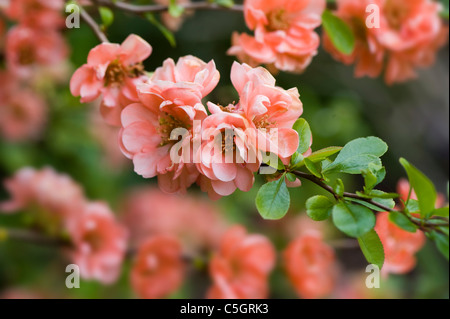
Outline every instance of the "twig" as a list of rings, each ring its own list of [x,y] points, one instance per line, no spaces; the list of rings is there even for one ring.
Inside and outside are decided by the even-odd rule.
[[[82,8],[80,8],[81,15],[82,19],[86,22],[93,31],[97,37],[101,42],[109,42],[108,38],[106,36],[101,30],[99,26],[93,18]]]
[[[59,239],[43,235],[37,232],[27,230],[6,228],[0,228],[0,242],[3,240],[13,239],[19,241],[36,244],[43,245],[56,246],[63,246],[70,247],[70,242],[62,239]]]

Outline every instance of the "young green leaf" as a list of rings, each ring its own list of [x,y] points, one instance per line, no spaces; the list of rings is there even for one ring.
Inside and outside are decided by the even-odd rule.
[[[449,207],[443,207],[434,210],[431,215],[434,216],[449,217]]]
[[[370,194],[370,196],[374,196],[372,200],[377,203],[385,206],[391,209],[393,209],[395,206],[395,201],[391,198],[387,197],[390,195],[386,195],[386,193],[379,190],[372,190]]]
[[[297,151],[300,155],[304,153],[310,148],[312,135],[310,127],[308,123],[305,119],[301,118],[294,123],[293,128],[298,133],[299,139],[299,145]]]
[[[321,171],[321,169],[318,164],[314,163],[307,158],[304,159],[304,160],[306,168],[314,175],[319,178],[323,177],[322,176]]]
[[[353,33],[350,27],[341,19],[336,16],[329,10],[325,10],[322,16],[323,26],[325,31],[329,37],[336,49],[345,54],[349,55],[353,52],[355,45],[355,38]]]
[[[367,169],[362,171],[362,174],[364,178],[365,183],[365,187],[364,189],[366,193],[370,193],[374,187],[381,183],[384,179],[386,175],[386,171],[384,167],[383,166],[379,166],[374,163],[370,163]]]
[[[343,232],[349,236],[357,238],[362,236],[372,229],[374,228],[376,220],[374,213],[366,207],[349,203],[339,203],[334,206],[332,212],[333,221],[336,227]]]
[[[437,247],[439,251],[443,254],[446,259],[449,260],[449,236],[447,235],[442,234],[438,233],[435,233],[434,239]]]
[[[403,214],[399,212],[390,212],[389,214],[389,218],[391,222],[392,222],[399,227],[409,232],[415,233],[418,227],[413,223]]]
[[[284,175],[278,180],[267,183],[260,188],[258,192],[255,200],[256,206],[259,212],[264,219],[270,220],[274,220],[279,219],[285,216],[289,208],[290,204],[290,197],[289,192],[286,185]]]
[[[434,210],[437,197],[437,193],[435,188],[433,184],[424,174],[411,164],[405,159],[401,157],[400,162],[406,171],[412,188],[413,188],[417,196],[419,203],[420,213],[422,218],[428,218]]]
[[[325,220],[329,218],[331,214],[333,206],[334,205],[332,201],[326,197],[321,195],[317,195],[308,199],[306,203],[307,215],[312,219],[316,221],[321,221]]]
[[[378,158],[386,153],[388,149],[387,144],[377,137],[368,137],[366,138],[359,138],[350,142],[344,146],[336,158],[334,162],[329,165],[324,169],[323,173],[332,173],[339,172],[351,174],[360,174],[363,170],[367,169],[372,163],[381,167],[381,160]]]
[[[337,179],[334,188],[335,193],[339,196],[343,196],[344,192],[345,192],[345,188],[342,180],[341,179]]]
[[[323,160],[341,151],[343,147],[339,147],[333,146],[331,147],[325,148],[314,152],[310,155],[308,157],[309,160],[315,163]]]
[[[367,261],[371,264],[375,264],[381,269],[384,263],[385,258],[384,249],[381,241],[376,231],[372,229],[368,232],[362,236],[358,237],[358,242],[363,253]]]
[[[114,14],[112,10],[110,8],[106,7],[100,6],[98,10],[101,18],[103,27],[107,28],[108,27],[113,23],[114,19]]]
[[[177,0],[170,0],[169,5],[169,9],[168,11],[171,16],[176,18],[180,17],[183,13],[184,12],[184,8],[179,5],[178,6]]]
[[[215,0],[215,4],[216,3],[221,6],[225,7],[230,8],[234,5],[234,1],[232,0]]]
[[[380,212],[384,212],[385,210],[378,207],[370,203],[363,200],[351,198],[345,197],[345,200],[357,203],[366,207],[374,211]]]

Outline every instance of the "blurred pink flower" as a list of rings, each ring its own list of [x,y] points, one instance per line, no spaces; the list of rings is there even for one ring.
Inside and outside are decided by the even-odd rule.
[[[69,250],[68,254],[72,259],[74,264],[79,265],[81,278],[97,280],[105,284],[110,284],[117,280],[120,273],[122,264],[127,248],[127,233],[125,228],[117,222],[109,207],[105,203],[99,202],[91,202],[85,204],[82,211],[79,211],[79,215],[75,224],[69,230],[69,234],[73,244],[74,248]]]
[[[168,12],[162,12],[161,15],[162,21],[165,26],[170,30],[173,31],[177,31],[181,26],[187,13],[190,13],[188,12],[183,12],[183,14],[179,17],[174,17]],[[171,0],[155,0],[155,4],[156,3],[163,5],[169,5],[170,1]],[[187,4],[191,2],[190,0],[175,0],[176,4],[182,5],[183,4]]]
[[[7,17],[20,23],[20,24],[35,28],[47,28],[56,29],[64,26],[64,18],[63,16],[64,0],[10,0],[8,5],[4,11]]]
[[[261,151],[266,152],[270,151],[276,154],[282,158],[290,157],[298,148],[299,140],[298,133],[292,129],[294,123],[303,114],[303,105],[299,98],[298,90],[294,88],[287,91],[279,87],[275,87],[275,78],[265,69],[260,67],[254,69],[247,65],[234,62],[231,72],[231,79],[240,96],[240,100],[236,111],[243,112],[247,119],[251,121],[256,129],[258,147]]]
[[[47,105],[41,96],[28,89],[20,89],[15,86],[13,77],[9,78],[10,83],[9,88],[1,87],[0,91],[11,89],[15,91],[0,93],[0,135],[7,140],[12,141],[19,141],[36,139],[40,136],[47,118]],[[6,74],[0,74],[0,81],[3,82],[1,79]]]
[[[214,283],[208,292],[207,297],[213,299],[259,299],[268,297],[268,277],[275,265],[276,257],[274,248],[268,239],[261,235],[248,235],[245,229],[240,226],[236,226],[229,229],[223,237],[220,249],[213,257],[210,262],[210,274]]]
[[[19,25],[10,29],[7,34],[5,50],[7,65],[10,72],[22,78],[29,78],[33,73],[36,66],[47,66],[59,63],[67,57],[68,53],[68,49],[63,37],[59,32],[52,30],[43,30]]]
[[[13,177],[4,181],[5,188],[10,193],[11,199],[4,202],[0,202],[0,212],[11,213],[23,210],[30,213],[29,217],[35,226],[39,227],[43,232],[50,235],[59,236],[63,234],[74,225],[85,202],[83,191],[80,186],[76,183],[67,175],[58,173],[49,167],[38,170],[26,167],[17,171]]]
[[[336,59],[348,64],[357,63],[355,75],[359,77],[364,76],[377,77],[385,68],[385,80],[388,85],[409,80],[416,77],[416,68],[428,67],[434,63],[436,52],[448,41],[448,26],[444,25],[440,16],[442,7],[439,3],[429,0],[369,0],[360,1],[350,0],[339,0],[336,14],[348,22],[355,34],[357,40],[354,52],[347,56],[337,51],[325,35],[325,47]],[[380,9],[380,27],[368,28],[365,24],[369,14],[365,9],[368,4],[376,4]]]
[[[212,114],[205,119],[202,124],[202,135],[197,137],[202,139],[201,146],[196,152],[195,156],[198,170],[202,175],[198,181],[203,191],[207,192],[210,197],[215,199],[232,194],[238,188],[243,191],[248,191],[252,188],[254,181],[254,174],[259,168],[261,160],[261,155],[256,148],[256,143],[254,139],[254,131],[248,120],[241,114],[228,112],[227,109],[211,103],[208,103],[209,109]],[[228,110],[234,107],[229,105]]]
[[[140,298],[150,299],[163,298],[178,290],[182,283],[184,278],[184,266],[181,245],[179,241],[174,237],[165,235],[157,235],[151,237],[140,246],[130,275],[132,288]]]
[[[321,23],[321,16],[326,4],[326,0],[271,0],[267,1],[259,0],[244,0],[244,11],[246,23],[250,29],[255,31],[254,37],[247,34],[233,35],[233,46],[228,53],[243,57],[245,61],[249,59],[260,64],[274,64],[277,69],[292,72],[302,72],[310,63],[312,59],[317,53],[320,40],[318,35],[314,31]]]
[[[183,251],[188,252],[197,253],[217,246],[225,229],[225,222],[217,208],[207,199],[176,195],[172,195],[164,193],[156,188],[148,187],[135,190],[127,196],[122,209],[122,220],[129,230],[130,236],[130,243],[132,247],[137,247],[151,236],[156,235],[168,235],[175,236],[180,239],[183,244]]]
[[[299,237],[290,243],[283,253],[284,266],[291,283],[300,297],[310,299],[321,298],[331,293],[335,286],[337,277],[336,268],[336,257],[333,249],[322,241],[320,234],[316,232],[310,232]]]
[[[101,107],[101,112],[107,122],[113,125],[120,125],[120,111],[127,105],[138,101],[136,86],[148,79],[144,74],[143,61],[151,55],[152,48],[148,43],[138,36],[131,34],[122,44],[102,43],[91,50],[88,56],[87,63],[80,67],[73,75],[70,84],[70,89],[73,96],[81,96],[81,103],[90,102],[103,95]]]

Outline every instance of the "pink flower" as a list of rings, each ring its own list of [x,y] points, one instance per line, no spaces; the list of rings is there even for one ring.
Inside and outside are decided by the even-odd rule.
[[[178,31],[181,26],[184,20],[186,13],[187,12],[183,12],[183,14],[179,17],[174,17],[168,12],[163,12],[162,14],[161,12],[161,17],[162,21],[167,28],[172,31]],[[156,3],[163,5],[169,5],[170,1],[171,0],[155,0],[155,4]],[[189,4],[191,0],[176,0],[177,5]]]
[[[275,251],[273,246],[267,238],[261,235],[249,235],[242,226],[236,226],[229,229],[223,237],[219,251],[212,257],[209,268],[213,283],[206,297],[214,299],[260,299],[268,297],[268,276],[274,267],[276,259]]]
[[[12,83],[7,85],[14,91],[4,92],[4,97],[0,92],[0,135],[10,141],[19,141],[35,139],[39,137],[41,133],[47,118],[47,106],[44,100],[37,94],[27,89],[19,89]],[[7,74],[0,74],[0,78],[7,76],[10,82],[16,81]],[[8,88],[2,87],[1,90],[8,90]]]
[[[254,138],[254,130],[249,121],[241,114],[228,112],[228,110],[233,110],[234,106],[223,108],[215,104],[209,103],[209,109],[212,114],[203,121],[202,128],[202,135],[197,137],[202,139],[201,146],[196,152],[195,157],[198,170],[202,175],[198,181],[203,191],[207,192],[210,197],[215,199],[232,194],[238,188],[243,191],[248,191],[252,188],[254,181],[254,177],[253,173],[258,170],[261,162],[261,155],[256,148],[256,144]]]
[[[291,242],[284,252],[283,257],[286,271],[290,281],[294,287],[298,295],[303,298],[313,299],[323,297],[331,293],[335,286],[336,281],[335,256],[333,249],[324,243],[321,238],[320,234],[312,232],[301,236]]]
[[[35,28],[46,28],[53,29],[61,27],[64,25],[64,19],[62,15],[64,4],[64,0],[11,0],[8,7],[4,11],[8,18],[18,21],[20,24]]]
[[[49,233],[60,233],[72,226],[84,204],[84,196],[81,187],[72,180],[69,176],[55,172],[52,168],[45,168],[40,170],[36,170],[32,168],[23,168],[17,172],[14,176],[4,182],[5,187],[11,195],[11,199],[0,204],[0,211],[7,212],[15,212],[21,210],[29,210],[33,212],[34,220]]]
[[[139,297],[148,299],[161,298],[165,297],[179,289],[184,279],[184,267],[180,242],[174,237],[161,235],[151,237],[144,243],[140,247],[130,275],[133,289]]]
[[[406,81],[416,77],[416,68],[422,68],[432,65],[435,60],[436,53],[448,40],[448,27],[443,24],[439,14],[442,9],[442,5],[430,0],[417,0],[413,1],[401,0],[380,0],[372,1],[338,0],[338,6],[337,15],[347,21],[355,33],[357,41],[355,50],[351,55],[347,56],[337,51],[325,36],[325,48],[332,53],[335,58],[347,64],[356,63],[356,76],[364,76],[377,77],[385,68],[385,81],[390,84]],[[376,4],[380,9],[380,26],[372,28],[366,27],[366,20],[370,17],[365,9],[368,4]]]
[[[126,252],[127,245],[127,233],[124,227],[118,223],[107,205],[100,202],[92,202],[85,205],[73,227],[69,228],[69,232],[74,248],[68,252],[74,263],[78,265],[80,269],[80,275],[85,279],[92,279],[97,280],[105,284],[110,284],[117,280],[121,270],[122,262]]]
[[[41,30],[20,25],[12,28],[8,31],[5,48],[7,64],[10,72],[22,78],[27,78],[31,76],[36,66],[47,66],[58,63],[65,59],[68,53],[67,46],[61,34],[53,30]]]
[[[244,13],[247,26],[256,32],[254,37],[243,33],[239,39],[234,35],[234,45],[229,54],[236,54],[247,57],[260,64],[274,64],[277,69],[292,72],[301,72],[309,65],[319,46],[319,36],[314,31],[321,23],[321,16],[326,4],[325,0],[272,0],[268,1],[256,0],[245,0],[244,5]]]
[[[294,88],[287,91],[281,88],[275,86],[275,80],[271,74],[263,68],[252,68],[247,65],[234,62],[231,73],[231,79],[240,96],[240,100],[236,110],[243,112],[248,119],[254,124],[258,138],[258,147],[261,151],[266,152],[270,151],[284,158],[291,156],[298,149],[299,139],[297,132],[292,129],[294,123],[301,115],[303,111],[302,103],[299,98],[298,90]]]
[[[124,223],[129,230],[130,236],[130,242],[133,247],[137,247],[153,235],[170,235],[178,238],[183,242],[183,251],[197,253],[216,246],[220,241],[225,225],[223,217],[215,206],[209,200],[200,198],[196,199],[187,196],[173,195],[164,193],[157,188],[149,187],[137,189],[128,195],[122,209]]]
[[[125,106],[138,101],[136,86],[147,79],[144,73],[142,61],[149,57],[152,51],[152,47],[140,37],[132,34],[121,44],[103,43],[92,49],[88,56],[87,63],[79,68],[72,77],[70,84],[71,93],[75,96],[81,96],[81,103],[90,102],[103,95],[101,108],[101,112],[107,122],[114,125],[120,125],[120,112]]]

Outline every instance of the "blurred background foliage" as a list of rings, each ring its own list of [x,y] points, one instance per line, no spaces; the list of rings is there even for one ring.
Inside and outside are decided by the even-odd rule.
[[[304,74],[298,75],[281,73],[276,76],[278,85],[285,88],[298,87],[304,107],[303,117],[310,123],[313,133],[313,150],[333,145],[341,146],[353,139],[364,136],[375,135],[387,142],[390,148],[384,159],[388,174],[380,189],[389,192],[394,191],[398,180],[406,175],[397,160],[402,155],[431,178],[440,192],[447,194],[449,155],[449,51],[448,46],[440,52],[438,61],[432,68],[420,71],[420,79],[405,84],[389,87],[380,79],[354,79],[352,68],[336,62],[322,49]],[[13,144],[0,139],[0,180],[4,179],[23,166],[39,167],[50,166],[69,175],[83,186],[89,199],[107,201],[116,212],[126,191],[135,186],[155,184],[155,180],[146,180],[135,174],[129,161],[122,168],[105,165],[105,154],[91,127],[91,112],[98,112],[96,105],[83,105],[69,93],[68,82],[57,84],[44,82],[38,84],[49,105],[50,115],[43,137],[36,142]],[[207,99],[224,105],[239,99],[229,80],[230,69],[234,59],[225,53],[229,47],[232,31],[246,31],[242,14],[223,11],[200,11],[188,16],[181,29],[175,33],[177,45],[173,48],[156,27],[143,18],[116,12],[114,22],[107,32],[110,41],[120,43],[131,33],[139,34],[153,46],[153,53],[145,63],[146,70],[153,71],[169,56],[175,60],[182,56],[192,54],[206,61],[214,59],[221,76],[219,86]],[[52,247],[40,247],[35,245],[8,241],[0,244],[0,291],[12,286],[24,287],[49,297],[114,298],[133,297],[128,280],[129,261],[125,266],[120,280],[111,287],[83,281],[80,289],[69,290],[64,286],[66,262],[60,252]],[[382,280],[382,289],[370,293],[373,297],[388,298],[449,298],[448,263],[436,250],[433,244],[428,243],[418,255],[418,265],[412,273],[402,276],[391,275],[388,280]],[[249,193],[238,192],[215,203],[231,223],[242,223],[252,231],[268,235],[281,251],[286,245],[286,241],[277,230],[281,222],[268,222],[261,220],[253,202],[262,178]],[[72,50],[70,59],[73,70],[85,62],[89,50],[99,42],[86,25],[82,24],[80,29],[65,30],[65,34]],[[363,285],[366,262],[359,249],[336,251],[344,274],[339,280],[342,284],[357,276]],[[292,201],[290,215],[303,214],[306,199],[324,191],[305,181],[303,187],[290,190]],[[193,273],[175,297],[203,297],[209,278]],[[271,278],[271,296],[277,298],[295,298],[295,294],[281,271],[275,271]],[[22,214],[11,216],[0,215],[0,225],[24,225]],[[362,186],[362,179],[349,177],[345,182],[356,190]],[[197,196],[207,197],[194,187],[189,191]],[[2,185],[0,189],[0,200],[8,197]],[[341,236],[336,231],[331,237]]]

